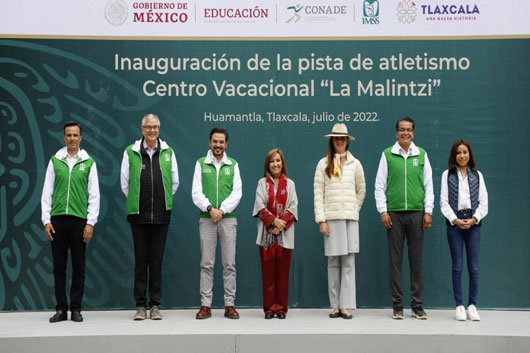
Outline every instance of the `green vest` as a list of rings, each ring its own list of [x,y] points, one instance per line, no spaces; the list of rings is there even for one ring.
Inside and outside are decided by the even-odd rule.
[[[405,159],[401,155],[392,154],[392,146],[384,150],[388,168],[387,189],[386,188],[387,205],[387,211],[424,211],[424,195],[423,170],[425,162],[425,150],[418,148],[420,152],[418,156],[410,156]]]
[[[219,176],[217,179],[217,171],[215,165],[206,163],[205,162],[206,157],[202,157],[198,161],[201,167],[201,176],[203,193],[208,199],[213,208],[219,208],[223,201],[231,194],[233,186],[234,168],[237,162],[234,159],[227,157],[232,162],[230,165],[226,164],[222,165],[219,171]],[[236,217],[236,209],[231,212],[224,214],[222,218],[229,217]],[[200,212],[200,218],[210,218],[209,212]]]
[[[126,202],[126,210],[127,214],[134,215],[139,214],[140,190],[140,178],[142,163],[142,158],[140,152],[133,150],[135,143],[126,148],[126,152],[128,156],[129,164],[129,187]],[[162,175],[165,200],[165,207],[167,211],[172,210],[173,199],[172,188],[173,184],[172,177],[172,159],[173,151],[171,147],[164,149],[159,148],[159,161]]]
[[[66,157],[61,160],[54,156],[51,159],[53,165],[55,177],[53,188],[51,216],[66,215],[70,215],[85,219],[87,218],[88,198],[88,180],[94,161],[91,157],[85,160],[79,159],[70,172]]]

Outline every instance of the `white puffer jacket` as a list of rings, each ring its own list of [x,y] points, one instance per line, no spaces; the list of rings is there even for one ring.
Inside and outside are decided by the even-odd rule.
[[[325,169],[327,165],[327,157],[320,160],[317,166],[314,179],[314,203],[315,221],[318,223],[330,220],[359,220],[359,213],[365,197],[366,191],[364,172],[361,163],[348,151],[346,160],[342,170],[342,179],[335,176],[329,178],[325,173]]]

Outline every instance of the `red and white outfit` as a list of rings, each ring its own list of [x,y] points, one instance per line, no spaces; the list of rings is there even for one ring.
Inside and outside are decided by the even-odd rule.
[[[298,217],[297,209],[298,203],[294,182],[282,174],[277,184],[269,177],[260,179],[257,186],[253,215],[258,218],[256,245],[259,245],[262,273],[263,295],[263,309],[266,314],[288,313],[288,288],[291,254],[294,247],[294,224]],[[286,227],[277,235],[273,235],[271,226],[276,218],[280,218],[286,222]]]

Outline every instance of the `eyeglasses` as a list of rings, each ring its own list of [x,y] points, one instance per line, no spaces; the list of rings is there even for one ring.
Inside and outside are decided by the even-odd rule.
[[[398,129],[397,131],[402,133],[403,132],[409,132],[409,133],[414,131],[414,130],[410,128],[405,128],[407,129],[403,128]]]
[[[141,127],[147,130],[158,130],[159,128],[159,126],[157,125],[145,125],[147,126],[143,126]]]

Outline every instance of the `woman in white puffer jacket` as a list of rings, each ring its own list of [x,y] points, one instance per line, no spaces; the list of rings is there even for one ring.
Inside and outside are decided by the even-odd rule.
[[[358,226],[359,214],[366,192],[364,174],[361,163],[348,150],[349,142],[354,140],[354,136],[349,136],[346,125],[339,123],[333,126],[332,133],[324,136],[330,138],[327,156],[320,160],[317,166],[314,179],[314,204],[315,220],[319,225],[319,230],[324,236],[325,254],[328,258],[328,286],[330,305],[333,309],[329,316],[335,318],[351,319],[352,315],[347,309],[356,309],[355,262],[355,253],[359,253],[359,230]]]

